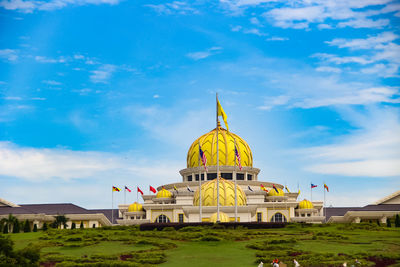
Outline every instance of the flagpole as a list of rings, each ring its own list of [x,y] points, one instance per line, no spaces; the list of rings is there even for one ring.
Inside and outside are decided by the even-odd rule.
[[[323,212],[322,215],[325,216],[325,209],[324,211],[325,207],[326,198],[325,185],[325,181],[324,183],[324,188],[323,186],[324,193],[324,197],[323,210],[322,208]]]
[[[219,215],[220,209],[219,204],[219,135],[218,118],[218,93],[216,93],[216,117],[217,141],[217,223],[221,222],[220,221],[220,217]]]
[[[114,191],[112,186],[112,217],[111,224],[113,224],[113,193]]]
[[[124,204],[126,204],[126,187],[125,185],[124,192]]]
[[[201,224],[202,220],[202,203],[201,186],[201,172],[200,155],[200,139],[199,141],[199,148],[198,159],[199,175],[199,221]]]
[[[138,192],[139,194],[138,190],[139,192],[138,188],[138,186],[136,192],[137,190],[137,201],[135,202],[138,202]]]
[[[237,177],[236,160],[237,156],[236,155],[236,139],[234,138],[235,149],[234,154],[234,182],[235,198],[235,222],[237,222]]]
[[[311,203],[312,201],[312,192],[313,186],[312,188],[312,183],[310,184],[311,190]]]

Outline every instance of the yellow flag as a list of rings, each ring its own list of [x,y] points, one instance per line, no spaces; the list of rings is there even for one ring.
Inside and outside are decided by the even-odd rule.
[[[217,105],[218,107],[217,112],[217,116],[222,116],[227,129],[229,132],[229,127],[227,121],[227,116],[222,107],[218,99],[217,101]]]
[[[291,193],[287,186],[285,186],[285,190],[286,189],[288,193]]]

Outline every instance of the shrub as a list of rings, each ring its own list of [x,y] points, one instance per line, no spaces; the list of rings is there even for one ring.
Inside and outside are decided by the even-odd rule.
[[[386,221],[386,225],[387,227],[391,227],[391,223],[390,218],[387,218]]]
[[[166,227],[162,230],[165,231],[175,231],[175,228],[173,227]]]
[[[19,233],[20,231],[20,224],[18,220],[19,219],[15,219],[13,226],[13,231],[11,232],[15,233]]]
[[[43,232],[44,231],[47,231],[48,229],[47,223],[45,222],[42,227]]]
[[[210,236],[205,236],[200,238],[199,241],[221,241],[221,239],[215,236],[214,236],[208,235]]]
[[[9,232],[8,226],[9,225],[5,224],[3,229],[3,233],[6,234],[10,233]]]
[[[28,220],[26,220],[24,224],[24,229],[22,230],[26,233],[27,232],[31,232],[30,224]]]
[[[80,224],[80,229],[84,229],[84,226],[82,220]]]
[[[76,225],[75,222],[72,222],[71,227],[71,229],[76,229]]]
[[[395,227],[400,227],[400,217],[398,213],[395,218]]]
[[[33,232],[37,232],[38,228],[37,229],[37,224],[34,224],[33,228]]]

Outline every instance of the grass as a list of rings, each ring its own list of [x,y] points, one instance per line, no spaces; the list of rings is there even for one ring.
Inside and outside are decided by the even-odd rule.
[[[97,265],[136,266],[156,266],[256,266],[261,260],[268,265],[276,257],[291,266],[294,257],[304,266],[339,266],[346,260],[350,266],[356,258],[360,260],[363,266],[373,266],[379,261],[379,266],[400,266],[400,228],[388,228],[374,224],[346,225],[313,225],[291,224],[284,228],[278,229],[249,230],[245,229],[215,229],[211,227],[190,227],[179,230],[169,229],[162,231],[141,231],[136,227],[111,227],[91,229],[59,230],[50,230],[46,232],[9,234],[15,244],[16,249],[21,249],[27,246],[35,246],[41,249],[41,263],[65,266],[93,266]]]

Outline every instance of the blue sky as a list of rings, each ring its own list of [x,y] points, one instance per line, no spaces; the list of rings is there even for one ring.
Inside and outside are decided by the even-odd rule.
[[[147,188],[181,180],[178,171],[186,167],[186,152],[196,138],[215,127],[215,93],[219,92],[220,100],[227,114],[230,129],[244,138],[252,148],[255,166],[261,169],[260,180],[284,184],[296,191],[299,183],[302,198],[310,198],[310,181],[320,186],[313,191],[313,199],[323,199],[322,185],[324,181],[330,188],[326,204],[337,206],[356,206],[371,203],[400,188],[400,132],[399,95],[400,34],[399,30],[400,2],[387,0],[324,0],[290,1],[268,0],[173,1],[63,0],[41,1],[1,0],[0,9],[0,197],[18,203],[71,202],[89,208],[110,208],[110,185]],[[127,201],[136,200],[136,194],[130,193]],[[117,202],[123,202],[123,194],[117,194]]]

